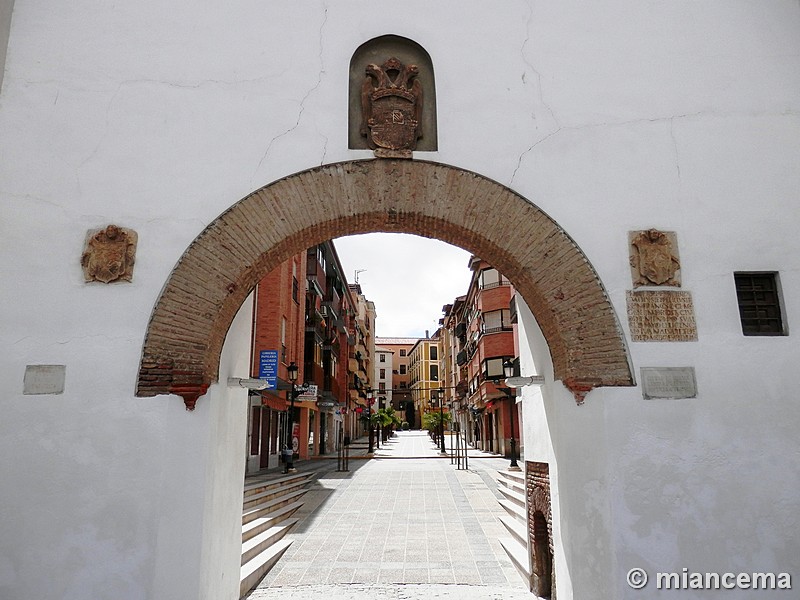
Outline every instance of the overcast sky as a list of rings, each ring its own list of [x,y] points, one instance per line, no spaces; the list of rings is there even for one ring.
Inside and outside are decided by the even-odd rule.
[[[433,334],[442,315],[442,306],[451,303],[458,296],[466,294],[471,276],[468,264],[470,255],[467,251],[436,240],[405,234],[373,233],[335,239],[334,243],[349,283],[355,283],[355,271],[365,269],[357,275],[365,297],[375,304],[377,316],[376,327],[378,337],[424,337],[426,329]]]

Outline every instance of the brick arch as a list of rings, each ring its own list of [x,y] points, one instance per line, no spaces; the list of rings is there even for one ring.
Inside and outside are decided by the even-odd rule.
[[[594,269],[573,240],[539,208],[504,186],[469,171],[421,160],[359,160],[322,166],[287,177],[255,191],[224,212],[191,243],[172,272],[156,304],[146,334],[138,376],[137,397],[172,393],[182,395],[189,409],[217,378],[222,342],[237,311],[260,278],[295,253],[329,239],[358,233],[385,232],[417,234],[453,244],[480,256],[507,276],[532,310],[549,345],[556,376],[582,401],[585,393],[598,386],[634,385],[624,338],[612,306]]]

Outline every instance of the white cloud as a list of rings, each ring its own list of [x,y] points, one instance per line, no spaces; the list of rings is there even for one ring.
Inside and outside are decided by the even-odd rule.
[[[335,239],[334,243],[349,283],[355,283],[355,271],[365,269],[357,276],[364,295],[375,304],[377,315],[376,325],[377,335],[381,337],[423,337],[426,329],[432,334],[438,327],[442,306],[453,302],[455,298],[467,292],[471,275],[468,264],[470,256],[469,252],[436,240],[406,234],[372,233]]]

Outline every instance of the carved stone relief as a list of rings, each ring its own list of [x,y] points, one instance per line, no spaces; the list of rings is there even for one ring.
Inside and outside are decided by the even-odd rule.
[[[629,232],[630,254],[630,261],[634,287],[645,286],[680,286],[680,263],[677,246],[677,237],[675,232],[664,232],[654,229],[649,230]]]
[[[396,60],[402,67],[395,73],[389,73],[388,88],[393,83],[400,88],[405,69],[415,67],[417,71],[405,81],[405,89],[414,95],[414,90],[424,91],[424,104],[421,95],[415,95],[415,109],[412,118],[416,123],[416,140],[411,139],[413,152],[437,151],[438,147],[436,108],[436,87],[433,63],[430,56],[422,46],[410,39],[394,35],[384,35],[366,41],[355,50],[350,60],[348,76],[348,148],[376,150],[382,155],[400,152],[405,157],[409,157],[409,150],[392,150],[372,141],[373,130],[366,124],[371,115],[365,115],[365,91],[371,96],[380,86],[381,73],[389,60]],[[389,100],[398,102],[402,114],[408,106],[397,97]],[[406,121],[406,115],[388,112],[393,121],[399,117]],[[378,109],[387,108],[388,100],[383,107],[378,102]],[[378,137],[382,136],[378,125]]]
[[[81,258],[86,283],[96,281],[107,283],[132,280],[136,248],[138,237],[135,231],[123,228],[110,224],[106,228],[98,230],[92,230],[88,232],[84,251]]]
[[[381,157],[410,158],[418,140],[422,134],[420,123],[423,105],[423,92],[421,84],[417,77],[420,68],[413,64],[402,64],[397,58],[391,57],[380,66],[372,63],[367,66],[361,93],[362,113],[361,134],[367,138],[369,146],[375,150],[375,155]]]

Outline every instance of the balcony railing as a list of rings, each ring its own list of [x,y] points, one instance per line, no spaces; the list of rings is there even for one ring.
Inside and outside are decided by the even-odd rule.
[[[329,392],[332,397],[339,401],[341,388],[338,378],[329,375],[324,376],[324,385],[323,392]]]
[[[456,363],[459,365],[463,365],[467,363],[468,361],[468,357],[467,352],[466,350],[462,350],[457,353],[456,358]]]
[[[480,286],[480,290],[487,290],[511,285],[510,281],[503,279],[502,281],[484,284]]]
[[[502,332],[512,332],[514,328],[510,325],[505,325],[494,327],[482,327],[481,332],[483,334],[490,334]]]

